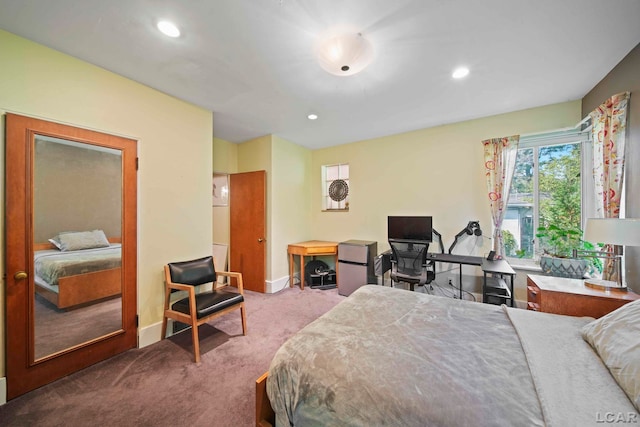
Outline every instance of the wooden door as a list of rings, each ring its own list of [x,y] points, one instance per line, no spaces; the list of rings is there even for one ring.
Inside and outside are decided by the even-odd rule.
[[[6,114],[6,269],[7,397],[11,399],[43,385],[136,346],[137,338],[136,313],[137,193],[136,164],[137,142],[133,140],[14,114]],[[42,250],[52,251],[54,256],[63,254],[37,234],[55,221],[73,221],[54,226],[70,231],[80,224],[97,228],[104,224],[114,248],[108,243],[109,249],[118,248],[120,266],[107,268],[87,274],[74,273],[66,278],[62,272],[55,283],[36,276],[34,255]],[[80,187],[85,196],[95,190],[90,185],[101,185],[110,195],[105,201],[101,194],[81,198],[77,192]],[[106,159],[113,167],[109,172],[110,180],[105,180],[105,169],[88,166],[86,161],[98,162]],[[100,217],[106,208],[116,217],[107,225],[108,220]],[[63,291],[75,301],[72,308],[63,303]],[[113,322],[102,328],[107,316],[104,303]],[[87,297],[86,287],[77,288],[79,283],[96,290]],[[60,159],[60,164],[49,161],[56,156]],[[43,146],[49,157],[42,160]],[[70,279],[74,284],[70,286],[62,279]],[[111,290],[104,294],[104,285]],[[57,334],[55,339],[51,338],[50,332]],[[59,185],[61,179],[68,185]],[[43,321],[43,312],[49,321]],[[79,213],[75,218],[70,212]],[[82,175],[76,175],[80,167]]]
[[[266,171],[257,171],[230,175],[230,270],[243,273],[244,288],[252,291],[265,292],[266,268]]]

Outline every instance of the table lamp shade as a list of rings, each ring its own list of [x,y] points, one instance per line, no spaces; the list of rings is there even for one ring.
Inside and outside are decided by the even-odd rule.
[[[613,218],[588,218],[586,224],[584,236],[584,240],[594,243],[598,243],[628,246],[640,246],[640,218],[629,218],[625,219]]]

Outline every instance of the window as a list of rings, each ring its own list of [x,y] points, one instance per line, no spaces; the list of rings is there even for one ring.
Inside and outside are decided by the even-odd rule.
[[[349,211],[349,164],[322,165],[323,187],[323,210],[332,211]],[[330,194],[331,185],[337,180],[342,180],[346,184],[346,188],[344,185],[340,186],[340,191],[336,192],[337,185],[335,185],[332,194]]]
[[[590,165],[590,143],[587,135],[576,131],[559,131],[533,137],[523,137],[520,141],[512,183],[502,228],[506,256],[528,260],[536,260],[542,250],[535,239],[536,229],[540,226],[553,224],[563,227],[581,229],[585,219],[591,211],[593,204],[591,179],[584,180],[585,176],[591,178]]]

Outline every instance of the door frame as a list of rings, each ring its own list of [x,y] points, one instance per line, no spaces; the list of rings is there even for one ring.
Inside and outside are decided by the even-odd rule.
[[[5,287],[6,309],[6,355],[7,399],[11,399],[41,386],[134,347],[137,341],[137,141],[127,138],[30,117],[6,113],[5,164],[5,249],[6,283]],[[34,339],[32,327],[34,323],[33,218],[33,142],[36,134],[45,135],[122,150],[122,329],[44,358],[34,361]],[[26,272],[26,279],[16,278],[17,272]]]

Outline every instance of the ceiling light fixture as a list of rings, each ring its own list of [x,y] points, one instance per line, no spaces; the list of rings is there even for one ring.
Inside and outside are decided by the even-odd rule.
[[[466,77],[469,73],[469,69],[465,67],[458,67],[460,68],[456,68],[452,74],[452,77],[455,79],[460,79]]]
[[[310,114],[306,117],[310,120],[314,120],[318,119],[318,115],[316,114]]]
[[[180,36],[180,31],[176,26],[176,25],[168,21],[159,21],[157,24],[157,28],[164,34],[170,37],[175,38]]]
[[[373,48],[370,42],[359,33],[350,33],[331,37],[321,42],[317,50],[317,56],[321,67],[330,73],[339,76],[348,76],[353,75],[361,71],[373,61]]]

